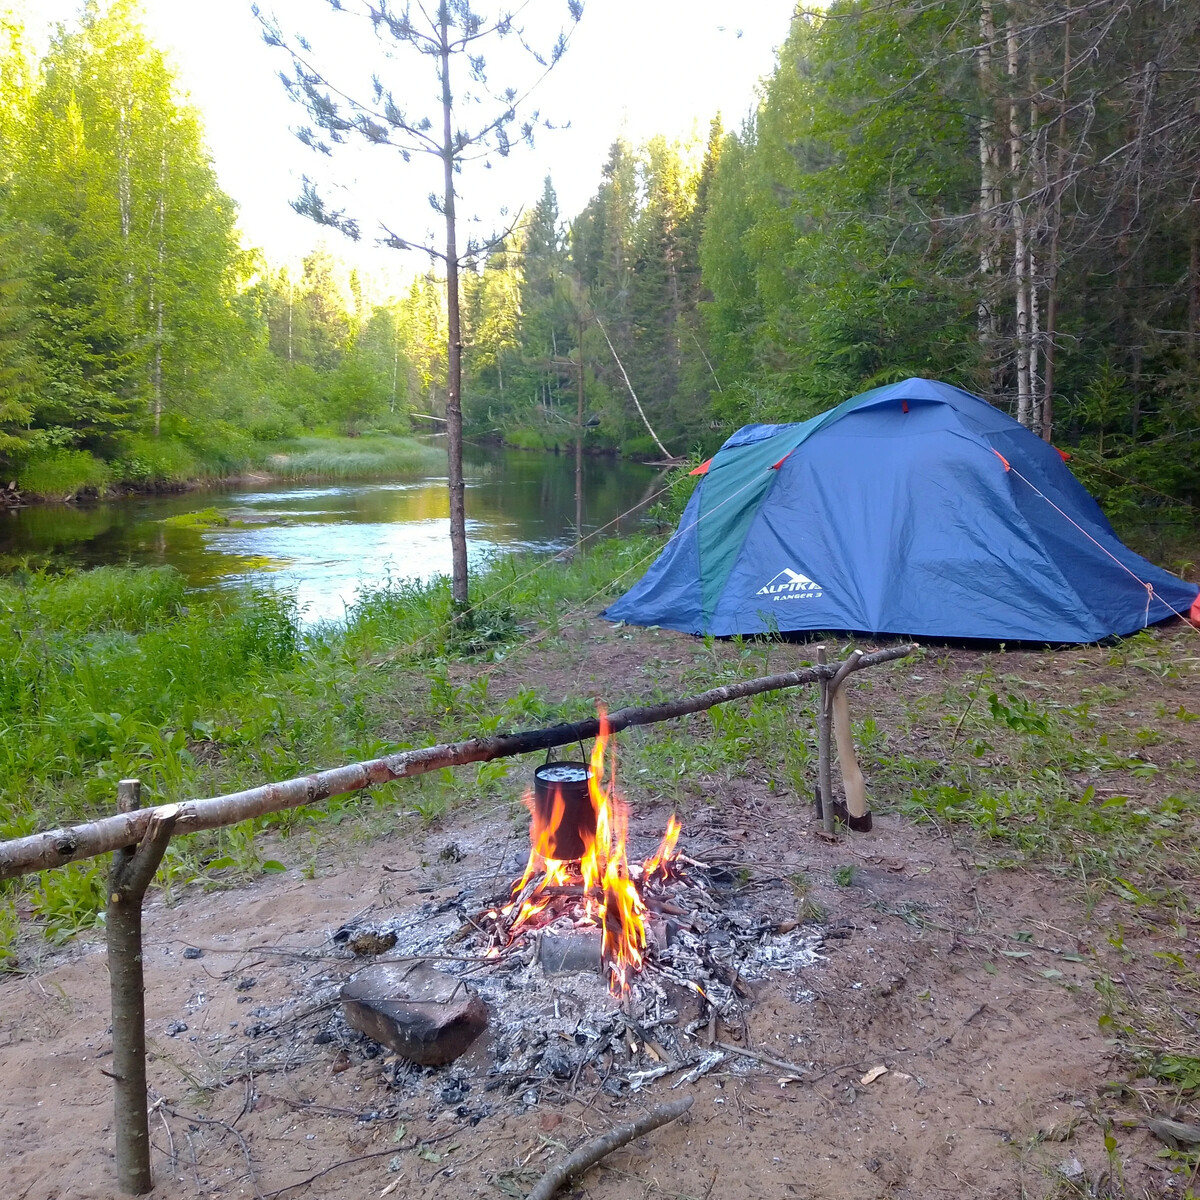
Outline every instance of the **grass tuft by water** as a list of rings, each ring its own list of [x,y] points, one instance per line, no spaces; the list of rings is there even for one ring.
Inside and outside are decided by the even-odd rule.
[[[388,435],[354,437],[306,437],[283,444],[267,459],[266,468],[273,477],[289,481],[322,480],[381,479],[435,470],[446,461],[444,448],[413,439]]]

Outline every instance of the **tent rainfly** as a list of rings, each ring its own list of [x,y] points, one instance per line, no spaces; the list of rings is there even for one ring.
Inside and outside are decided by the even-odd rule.
[[[945,383],[913,378],[864,393],[803,423],[743,426],[697,473],[703,475],[672,538],[645,576],[602,615],[612,620],[722,636],[794,631],[855,631],[934,638],[1080,643],[1126,634],[1177,615],[1200,620],[1200,588],[1171,575],[1125,547],[1060,452],[983,399]]]

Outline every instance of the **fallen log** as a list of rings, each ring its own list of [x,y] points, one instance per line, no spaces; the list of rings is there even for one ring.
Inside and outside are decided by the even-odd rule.
[[[692,1107],[694,1097],[689,1095],[658,1107],[634,1121],[617,1126],[580,1147],[560,1163],[548,1169],[529,1194],[526,1200],[551,1200],[558,1190],[571,1179],[580,1175],[607,1155],[646,1133],[677,1119]]]
[[[217,797],[179,803],[174,828],[175,835],[216,828],[435,770],[539,751],[594,738],[600,729],[598,717],[584,721],[421,748]],[[151,822],[169,805],[113,815],[80,825],[34,834],[0,844],[0,880],[62,865],[141,843]],[[715,688],[697,695],[655,705],[617,709],[607,716],[611,732],[689,715],[723,703],[771,691],[820,681],[831,682],[852,660],[839,664],[819,665]],[[907,657],[919,648],[913,643],[877,651],[853,660],[852,671]]]

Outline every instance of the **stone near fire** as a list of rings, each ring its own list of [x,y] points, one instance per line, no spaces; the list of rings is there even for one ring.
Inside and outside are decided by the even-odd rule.
[[[377,963],[355,974],[342,986],[341,997],[344,1016],[353,1028],[405,1058],[424,1066],[441,1066],[459,1057],[488,1025],[487,1006],[457,978],[423,964]]]
[[[591,972],[599,973],[602,969],[602,939],[599,930],[586,930],[565,934],[545,934],[540,938],[538,950],[539,961],[545,974],[552,975]]]

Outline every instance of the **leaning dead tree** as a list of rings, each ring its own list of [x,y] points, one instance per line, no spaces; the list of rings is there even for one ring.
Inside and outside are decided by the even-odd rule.
[[[145,1065],[145,1009],[142,961],[142,903],[172,836],[228,825],[435,770],[568,745],[597,736],[602,722],[594,719],[418,749],[218,797],[141,809],[139,781],[123,780],[118,787],[118,813],[95,821],[0,843],[0,879],[16,877],[113,851],[107,918],[107,946],[111,987],[114,1061],[114,1115],[118,1184],[125,1194],[140,1195],[152,1190]],[[687,716],[738,699],[812,683],[819,684],[819,785],[825,829],[834,830],[831,730],[835,730],[846,795],[847,820],[852,828],[870,828],[865,793],[853,750],[843,685],[854,672],[915,654],[916,644],[905,644],[867,654],[857,650],[841,663],[827,663],[821,646],[816,666],[718,687],[696,695],[654,705],[620,708],[606,717],[611,732]],[[585,1147],[563,1163],[563,1174],[548,1173],[538,1194],[550,1196],[571,1173],[582,1171],[614,1147],[599,1143]],[[687,1107],[675,1105],[661,1111],[647,1129],[675,1118]]]

